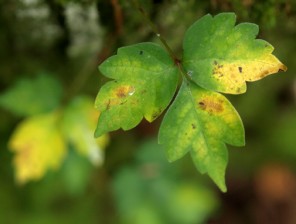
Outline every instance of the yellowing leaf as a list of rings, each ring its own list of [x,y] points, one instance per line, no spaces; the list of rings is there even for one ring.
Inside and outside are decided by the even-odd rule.
[[[259,39],[255,39],[259,30],[257,25],[249,23],[242,23],[236,26],[235,21],[236,17],[234,13],[222,13],[214,17],[207,15],[203,17],[191,26],[186,32],[183,44],[184,51],[183,58],[183,65],[188,73],[197,84],[207,89],[225,93],[240,94],[246,92],[246,81],[255,81],[277,72],[287,70],[286,66],[279,61],[272,53],[274,49],[268,42]]]
[[[221,94],[203,89],[192,83],[190,84],[184,81],[175,100],[165,116],[160,128],[159,135],[159,143],[164,145],[166,150],[169,161],[174,161],[181,158],[188,152],[190,152],[195,165],[201,173],[208,173],[209,175],[220,188],[222,191],[226,191],[224,176],[228,158],[227,149],[225,143],[240,146],[244,145],[244,129],[240,118],[238,114],[227,99]]]
[[[94,138],[93,133],[96,127],[96,123],[99,117],[99,112],[93,108],[93,100],[88,97],[80,97],[73,100],[64,111],[63,126],[64,134],[70,142],[81,155],[87,156],[94,165],[102,165],[104,158],[104,151],[109,141],[108,135],[104,135],[96,139]]]
[[[64,158],[66,150],[65,142],[57,125],[59,117],[59,113],[56,112],[48,114],[35,116],[28,118],[19,124],[13,134],[9,142],[9,147],[15,154],[13,163],[15,167],[16,182],[23,184],[31,180],[37,180],[43,177],[48,170],[54,170],[58,168]]]

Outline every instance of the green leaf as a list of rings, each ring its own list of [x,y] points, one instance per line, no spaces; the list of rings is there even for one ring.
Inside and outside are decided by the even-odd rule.
[[[93,100],[88,97],[84,97],[80,96],[73,99],[66,108],[63,115],[62,125],[64,134],[69,142],[72,144],[79,154],[89,158],[93,165],[99,166],[103,163],[104,159],[104,150],[107,145],[109,140],[108,135],[104,135],[99,138],[95,139],[93,136],[93,132],[95,129],[95,124],[99,116],[99,112],[93,108]]]
[[[168,105],[174,95],[178,81],[178,70],[169,56],[160,46],[152,43],[142,43],[118,49],[117,55],[111,57],[98,67],[104,75],[115,80],[107,82],[100,90],[96,99],[95,106],[101,113],[95,135],[97,137],[107,132],[116,130],[120,128],[127,130],[133,128],[141,121],[144,116],[147,121],[151,122],[159,116]]]
[[[193,24],[186,32],[183,44],[184,51],[183,58],[183,65],[188,73],[196,83],[204,88],[215,91],[234,94],[240,94],[246,92],[246,81],[255,81],[265,77],[267,75],[287,70],[286,66],[281,63],[272,53],[274,48],[268,42],[259,39],[255,39],[259,30],[257,25],[249,23],[242,23],[235,26],[236,17],[234,13],[221,13],[214,17],[210,15],[206,15]]]
[[[59,104],[61,97],[62,92],[62,88],[59,82],[51,76],[42,74],[33,79],[26,79],[20,80],[13,86],[4,93],[0,95],[0,106],[19,116],[28,116],[50,111],[55,109]]]
[[[184,81],[175,100],[166,114],[161,125],[159,133],[159,143],[164,145],[167,153],[168,160],[172,162],[183,157],[186,153],[190,151],[193,160],[198,170],[202,173],[208,173],[209,175],[220,188],[222,191],[226,191],[224,178],[228,157],[227,150],[225,143],[231,144],[237,146],[244,146],[244,131],[242,122],[238,114],[229,101],[221,94],[206,90],[199,87],[193,83],[187,83]]]
[[[165,116],[160,128],[159,137],[159,142],[165,146],[169,161],[175,161],[189,152],[198,170],[202,173],[208,173],[222,191],[226,191],[224,178],[228,157],[226,144],[241,146],[245,145],[243,124],[238,114],[227,99],[217,92],[236,94],[244,93],[246,89],[246,82],[256,81],[269,75],[281,71],[286,71],[287,67],[278,60],[272,53],[274,49],[269,43],[263,40],[256,39],[259,30],[257,24],[243,23],[235,26],[235,13],[222,13],[214,17],[207,15],[203,17],[191,26],[186,32],[183,44],[183,59],[171,58],[158,46],[151,43],[144,43],[118,49],[118,54],[106,60],[100,67],[101,72],[107,77],[113,79],[102,87],[96,99],[96,107],[101,113],[95,135],[99,136],[107,132],[121,128],[125,130],[133,128],[142,120],[143,116],[150,122],[160,115],[170,102],[175,92],[178,81],[178,68],[184,80],[177,96]]]

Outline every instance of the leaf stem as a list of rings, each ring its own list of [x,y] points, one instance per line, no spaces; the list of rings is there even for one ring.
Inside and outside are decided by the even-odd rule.
[[[185,78],[189,81],[193,80],[192,79],[192,78],[189,73],[190,72],[186,72],[183,67],[181,62],[178,62],[177,65],[179,71],[183,78]]]
[[[174,53],[165,40],[161,35],[154,23],[152,22],[150,18],[146,12],[140,4],[138,0],[132,0],[133,3],[135,8],[138,10],[148,24],[152,30],[156,35],[161,42],[162,43],[169,54],[171,58],[172,58],[176,65],[182,61],[174,54]]]

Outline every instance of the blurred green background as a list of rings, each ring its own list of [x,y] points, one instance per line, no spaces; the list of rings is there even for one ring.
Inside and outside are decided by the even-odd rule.
[[[289,68],[287,72],[273,75],[255,83],[249,83],[247,93],[239,96],[227,96],[241,115],[246,131],[246,146],[241,148],[229,147],[229,163],[226,176],[228,192],[223,195],[209,178],[198,173],[189,156],[171,164],[167,162],[163,149],[157,143],[157,133],[162,117],[150,124],[144,121],[136,128],[127,132],[119,131],[111,133],[108,146],[102,148],[99,157],[82,155],[79,150],[94,140],[76,141],[80,138],[90,139],[79,127],[91,127],[86,118],[86,110],[78,110],[87,102],[81,99],[94,99],[100,87],[106,80],[97,69],[98,64],[116,52],[117,47],[145,41],[159,42],[141,16],[127,0],[1,0],[0,5],[0,149],[0,223],[104,223],[145,224],[182,223],[186,224],[211,223],[271,223],[291,224],[296,223],[296,35],[296,0],[241,0],[200,0],[142,0],[142,4],[171,47],[180,55],[183,36],[186,29],[201,16],[208,13],[215,14],[226,11],[235,11],[238,22],[253,22],[260,26],[259,38],[269,41],[275,48],[274,54]],[[8,147],[9,140],[22,121],[32,116],[65,109],[68,123],[76,119],[81,123],[65,127],[66,132],[72,132],[76,127],[74,134],[68,136],[67,150],[57,170],[49,170],[43,178],[20,185],[15,179],[14,154]]]

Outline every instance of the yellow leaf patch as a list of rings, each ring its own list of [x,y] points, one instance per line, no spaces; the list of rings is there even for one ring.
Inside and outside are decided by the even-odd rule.
[[[19,184],[23,184],[31,180],[37,180],[43,177],[48,170],[55,170],[59,167],[64,158],[66,150],[65,142],[57,125],[56,126],[59,116],[58,112],[48,114],[35,116],[28,118],[19,124],[10,139],[8,144],[11,151],[15,153],[14,162],[13,160],[16,174],[16,180]]]

